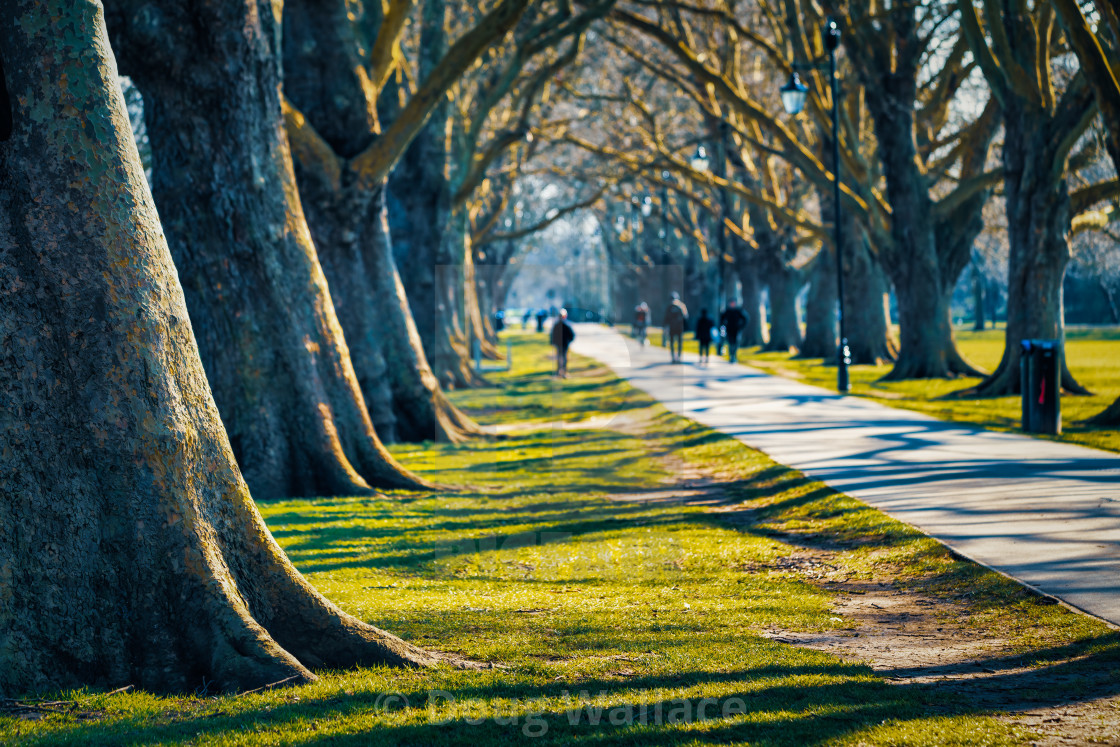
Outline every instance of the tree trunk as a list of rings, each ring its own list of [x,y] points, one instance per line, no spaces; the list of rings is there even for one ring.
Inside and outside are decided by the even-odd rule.
[[[954,375],[953,358],[955,347],[951,343],[952,338],[948,297],[941,289],[936,275],[928,275],[938,271],[937,265],[922,267],[916,258],[912,258],[907,272],[895,278],[900,322],[900,350],[893,369],[883,378],[888,381],[922,378],[947,378]]]
[[[898,352],[898,345],[891,327],[888,283],[878,259],[872,252],[862,231],[853,225],[852,240],[846,244],[845,259],[845,310],[847,317],[845,328],[853,364],[877,365],[895,360]],[[950,345],[955,352],[955,344]]]
[[[483,431],[446,399],[427,363],[395,265],[384,212],[384,184],[378,189],[362,189],[342,167],[343,161],[362,152],[377,136],[373,96],[365,82],[356,31],[344,3],[319,4],[313,9],[301,0],[285,4],[285,93],[299,112],[288,116],[288,133],[296,163],[297,182],[311,231],[351,353],[360,386],[376,430],[384,441],[460,440]],[[301,115],[313,129],[305,127]]]
[[[1005,140],[1003,150],[1009,245],[1009,274],[1005,350],[997,369],[970,393],[983,396],[1017,395],[1020,391],[1021,340],[1034,338],[1057,339],[1064,348],[1063,279],[1071,254],[1069,242],[1070,220],[1070,198],[1064,170],[1057,173],[1049,168],[1054,161],[1060,135],[1047,126],[1049,116],[1015,97],[1009,97],[1004,105]],[[1070,373],[1063,354],[1062,386],[1070,393],[1088,394]]]
[[[875,365],[894,360],[897,352],[897,344],[891,331],[887,282],[877,257],[871,250],[864,230],[849,212],[842,213],[844,237],[845,330],[853,363]],[[824,358],[826,363],[835,362],[838,352],[836,313],[837,301],[835,253],[829,244],[814,263],[806,314],[806,334],[800,358]],[[818,197],[823,215],[834,215],[831,190],[824,190]]]
[[[467,261],[465,213],[450,211],[450,188],[444,169],[447,159],[445,137],[446,120],[439,120],[437,112],[409,148],[389,181],[389,222],[395,256],[401,267],[401,275],[424,350],[439,383],[446,388],[473,387],[485,381],[472,370],[468,335],[476,318],[481,332],[481,318],[472,288],[468,294],[471,267]]]
[[[15,116],[11,139],[0,143],[0,382],[0,631],[0,692],[13,695],[58,688],[132,684],[155,691],[235,690],[315,680],[308,667],[432,663],[428,654],[340,611],[313,589],[288,562],[261,519],[237,468],[198,354],[182,291],[133,142],[99,4],[23,0],[0,4],[0,54]]]
[[[895,364],[884,380],[944,378],[978,373],[957,351],[949,321],[948,298],[961,268],[954,271],[943,264],[944,243],[939,241],[939,229],[944,233],[931,193],[930,175],[922,169],[916,133],[915,113],[918,109],[921,56],[909,53],[921,45],[917,7],[905,4],[887,11],[882,23],[889,24],[890,33],[884,33],[886,48],[869,49],[852,44],[852,35],[846,36],[845,49],[864,87],[877,93],[868,99],[884,177],[885,193],[892,212],[889,234],[876,244],[884,268],[893,282],[899,308],[900,340]],[[889,58],[898,64],[885,67],[880,62]],[[877,299],[867,306],[878,306]]]
[[[739,251],[735,264],[743,296],[741,307],[747,317],[747,323],[741,334],[740,341],[742,347],[762,346],[765,342],[764,332],[766,320],[766,314],[761,299],[761,284],[758,277],[758,270],[753,258],[745,257],[745,251]],[[733,285],[729,284],[726,295],[729,299],[734,297]]]
[[[314,166],[302,157],[301,149],[293,147],[297,158],[296,176],[302,203],[305,207],[308,224],[330,291],[334,309],[345,336],[359,386],[376,432],[384,442],[398,441],[399,437],[387,362],[382,351],[386,320],[378,314],[380,309],[364,258],[363,246],[374,227],[373,209],[368,195],[353,188],[332,190],[319,175],[310,175]]]
[[[786,352],[795,351],[801,346],[802,338],[796,305],[797,296],[802,285],[801,271],[791,266],[788,262],[784,252],[778,249],[778,254],[769,256],[766,277],[769,290],[770,310],[770,330],[769,339],[763,350]],[[760,232],[756,232],[756,237],[760,236]]]
[[[463,246],[462,239],[466,231],[466,214],[460,211],[452,213],[440,242],[435,264],[434,331],[434,353],[431,357],[433,370],[443,386],[449,389],[481,386],[485,381],[472,367],[472,336],[474,332],[471,303],[474,298],[470,258]]]
[[[985,280],[978,266],[974,264],[972,270],[972,276],[974,315],[973,331],[984,331],[986,327],[985,290]]]
[[[471,436],[485,435],[485,431],[448,400],[426,358],[400,276],[397,270],[391,245],[389,226],[383,198],[376,200],[377,211],[363,244],[369,283],[378,304],[377,317],[384,322],[381,340],[385,358],[392,363],[388,370],[389,384],[393,395],[399,436],[406,441],[437,440],[459,443]]]
[[[454,235],[461,238],[456,245],[461,248],[456,257],[461,259],[463,266],[463,284],[462,289],[464,314],[469,326],[471,339],[478,342],[482,356],[489,360],[497,360],[501,358],[487,331],[486,319],[488,312],[484,310],[479,292],[479,284],[470,233],[468,217],[464,208],[461,219],[453,219],[452,225],[461,230],[461,234]]]
[[[425,351],[439,381],[448,388],[479,386],[486,381],[471,368],[471,339],[478,340],[484,357],[498,359],[497,349],[486,340],[473,277],[473,251],[469,242],[469,228],[464,211],[455,209],[456,176],[450,145],[452,130],[452,112],[446,98],[432,109],[428,121],[406,152],[389,180],[390,229],[398,251],[397,258]],[[424,78],[435,68],[447,49],[447,10],[445,0],[426,0],[422,5],[418,61],[419,79]],[[398,201],[404,209],[398,217],[393,209]],[[448,286],[454,278],[460,287]]]
[[[492,284],[494,273],[494,265],[479,265],[476,259],[475,268],[476,289],[481,316],[481,321],[485,338],[491,346],[496,346],[498,339],[492,318],[497,309],[495,305],[494,290]]]
[[[1120,426],[1120,398],[1117,398],[1108,408],[1086,421],[1088,424],[1100,426],[1113,427]]]
[[[825,245],[812,263],[806,307],[806,329],[798,357],[803,358],[823,358],[826,362],[835,359],[837,354],[837,288],[835,272],[835,256],[830,246]]]
[[[447,233],[457,230],[453,224],[449,145],[450,107],[445,99],[434,108],[424,128],[418,133],[389,179],[389,224],[401,276],[425,353],[439,382],[447,388],[473,386],[482,380],[472,370],[464,320],[459,301],[463,288],[454,285],[463,282],[462,261],[448,248],[456,242]],[[418,68],[419,79],[423,79],[435,68],[447,49],[446,3],[442,0],[428,0],[422,4]]]
[[[110,4],[109,20],[123,64],[144,96],[153,160],[152,188],[183,286],[208,378],[244,476],[257,497],[372,494],[372,487],[420,488],[427,484],[405,471],[384,448],[374,431],[299,201],[280,106],[279,24],[271,6],[246,1],[210,6],[199,0],[181,0],[156,6],[125,0]]]
[[[371,195],[352,184],[353,176],[344,169],[344,160],[358,155],[373,138],[378,126],[362,83],[368,84],[359,54],[358,29],[347,13],[344,3],[317,3],[314,11],[298,0],[284,3],[283,39],[284,93],[314,129],[317,139],[297,116],[287,111],[287,133],[294,160],[300,199],[346,340],[362,394],[377,435],[385,442],[397,441],[396,421],[380,339],[381,331],[359,244],[372,220]]]
[[[900,327],[899,349],[895,364],[884,380],[899,380],[929,378],[950,378],[963,374],[974,375],[978,373],[957,351],[952,332],[949,301],[953,284],[946,285],[943,280],[944,269],[939,256],[932,202],[923,176],[913,167],[914,147],[908,112],[900,115],[893,107],[887,107],[889,111],[877,125],[886,159],[888,194],[895,215],[906,215],[906,220],[896,219],[892,221],[890,237],[892,244],[886,256],[897,296]],[[907,119],[907,123],[894,122],[895,115]]]
[[[387,196],[389,225],[393,243],[394,258],[398,266],[424,351],[429,361],[434,363],[437,310],[437,260],[441,238],[450,218],[450,196],[444,186],[442,170],[447,156],[443,152],[437,117],[433,117],[405,152],[400,163],[390,176]]]

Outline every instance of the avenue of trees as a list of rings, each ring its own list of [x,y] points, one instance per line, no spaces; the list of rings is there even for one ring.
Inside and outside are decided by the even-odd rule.
[[[470,362],[473,344],[489,359],[501,356],[489,314],[504,305],[527,248],[560,222],[595,226],[618,316],[651,291],[682,290],[689,304],[709,307],[740,296],[752,317],[744,342],[829,359],[837,347],[832,193],[838,179],[844,218],[847,328],[857,363],[893,362],[891,380],[980,374],[955,346],[949,304],[963,274],[972,267],[983,310],[982,266],[1006,267],[1006,350],[975,392],[993,396],[1017,391],[1019,338],[1063,338],[1062,289],[1075,235],[1113,246],[1120,159],[1119,21],[1112,0],[949,0],[920,3],[828,0],[252,0],[2,0],[0,15],[0,695],[87,684],[188,692],[206,682],[228,691],[314,679],[313,669],[375,663],[425,667],[439,658],[340,611],[299,576],[266,528],[252,500],[434,489],[395,461],[386,442],[489,438],[445,393],[486,383]],[[840,129],[833,133],[821,27],[835,17],[842,33]],[[777,89],[796,68],[810,88],[805,113],[785,115]],[[843,162],[838,176],[829,159],[836,138]],[[999,262],[983,259],[991,244],[1006,246]],[[1072,394],[1084,391],[1067,369],[1062,384]],[[1120,423],[1120,401],[1097,420]]]

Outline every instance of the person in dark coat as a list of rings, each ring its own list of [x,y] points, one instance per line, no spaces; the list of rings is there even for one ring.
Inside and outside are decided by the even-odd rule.
[[[635,307],[633,331],[634,337],[641,345],[646,345],[646,330],[649,318],[649,306],[643,301]]]
[[[699,347],[700,365],[707,365],[708,361],[712,336],[712,332],[715,325],[714,320],[708,316],[706,309],[701,309],[699,318],[696,323],[695,334]]]
[[[553,325],[551,331],[551,341],[556,350],[557,371],[556,375],[560,378],[567,378],[567,358],[568,350],[575,336],[573,329],[567,320],[567,309],[561,309],[557,320]]]
[[[677,363],[681,361],[684,331],[688,321],[688,313],[687,308],[680,298],[678,293],[673,292],[671,302],[667,308],[663,323],[664,329],[667,333],[672,362]],[[665,335],[663,332],[663,340]]]
[[[737,362],[737,353],[740,334],[747,324],[747,317],[737,306],[736,301],[730,300],[720,319],[720,325],[725,328],[729,354],[728,361]]]

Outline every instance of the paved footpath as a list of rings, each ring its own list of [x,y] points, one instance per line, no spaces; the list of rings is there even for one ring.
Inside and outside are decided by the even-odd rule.
[[[621,377],[665,403],[673,411],[728,434],[772,457],[934,536],[958,552],[1114,624],[1120,626],[1120,454],[940,421],[919,413],[888,407],[861,397],[844,396],[713,358],[708,368],[700,368],[694,355],[685,355],[685,364],[671,365],[667,349],[640,345],[603,326],[580,324],[573,350],[605,362]]]

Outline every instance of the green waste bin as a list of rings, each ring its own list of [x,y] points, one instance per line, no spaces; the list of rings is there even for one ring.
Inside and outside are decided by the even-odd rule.
[[[1060,384],[1062,347],[1059,339],[1027,339],[1021,341],[1021,360],[1020,364],[1022,403],[1022,427],[1025,432],[1051,434],[1061,434]]]

